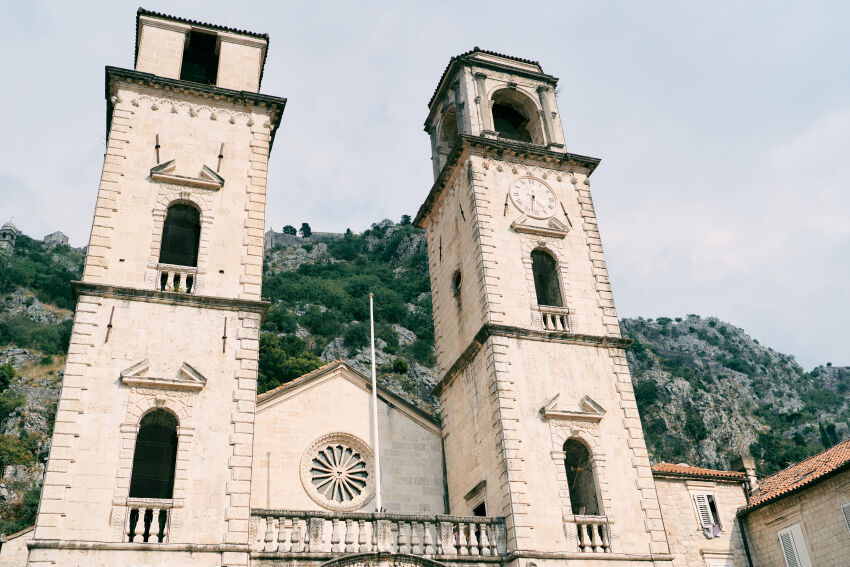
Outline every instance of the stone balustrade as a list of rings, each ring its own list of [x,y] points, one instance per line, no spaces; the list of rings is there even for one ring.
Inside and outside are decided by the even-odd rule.
[[[168,543],[169,524],[173,503],[171,499],[128,498],[127,503],[128,511],[126,515],[125,534],[127,543]]]
[[[609,521],[606,516],[599,516],[577,515],[574,518],[574,524],[577,531],[577,538],[579,551],[589,553],[611,553],[611,545],[610,538]]]
[[[541,315],[543,329],[547,331],[554,331],[569,332],[569,309],[560,307],[548,306],[541,306],[538,308]]]
[[[197,267],[171,265],[169,264],[158,264],[157,268],[159,275],[157,283],[157,289],[161,291],[168,291],[182,293],[193,293],[197,278]]]
[[[315,511],[253,510],[251,517],[251,546],[254,553],[286,555],[325,553],[338,554],[373,553],[394,553],[436,557],[457,556],[499,557],[505,554],[505,518],[483,517],[465,517],[441,515],[405,515],[381,513],[338,513]]]

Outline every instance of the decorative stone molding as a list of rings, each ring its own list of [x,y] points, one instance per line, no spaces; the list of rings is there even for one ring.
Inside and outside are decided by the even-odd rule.
[[[135,107],[140,107],[144,106],[154,111],[165,110],[173,114],[184,113],[191,117],[205,116],[214,121],[222,118],[233,125],[240,121],[248,126],[253,126],[254,120],[248,113],[192,103],[175,99],[162,98],[145,95],[140,95],[130,99],[130,104]]]
[[[222,188],[225,181],[219,174],[204,164],[198,177],[191,177],[174,174],[177,160],[173,159],[157,165],[151,168],[150,175],[154,181],[176,185],[182,185],[204,189],[213,190],[217,190]]]
[[[158,409],[165,409],[176,416],[179,424],[177,429],[178,441],[175,469],[175,476],[172,501],[173,505],[169,518],[170,542],[181,542],[185,500],[185,495],[188,488],[188,465],[194,431],[193,407],[195,402],[196,392],[184,390],[166,390],[135,386],[130,389],[125,418],[120,427],[122,441],[110,522],[115,542],[123,541],[128,509],[128,501],[136,439],[141,419],[148,412]],[[138,372],[149,366],[145,360],[129,368]]]
[[[600,422],[606,412],[601,406],[588,396],[583,396],[579,402],[580,411],[573,411],[560,409],[557,404],[560,394],[556,394],[540,411],[541,415],[544,420],[551,420],[555,419],[581,421]]]
[[[310,498],[324,508],[335,511],[351,511],[360,509],[372,499],[375,489],[374,455],[369,445],[354,435],[340,432],[324,435],[316,440],[302,455],[300,467],[302,485]]]
[[[196,271],[193,287],[193,294],[202,294],[204,290],[208,261],[209,231],[214,219],[212,203],[212,192],[207,189],[192,186],[156,183],[157,195],[153,210],[153,223],[150,252],[147,268],[145,274],[145,285],[151,289],[157,289],[160,264],[158,263],[163,229],[168,209],[173,204],[189,204],[195,206],[200,212],[201,230]]]
[[[578,439],[589,448],[590,464],[594,472],[602,511],[607,519],[611,552],[618,553],[620,549],[619,532],[613,513],[613,500],[610,492],[606,466],[607,456],[604,446],[601,442],[601,435],[599,427],[599,420],[587,419],[585,415],[578,418],[563,415],[556,419],[548,419],[552,446],[551,456],[556,475],[559,491],[566,539],[569,551],[580,551],[576,525],[577,517],[573,514],[569,493],[569,488],[564,461],[566,456],[563,450],[565,442],[570,439]],[[600,406],[586,396],[581,401],[589,400],[584,407],[593,407],[594,405],[604,412]],[[550,403],[557,400],[556,396]]]
[[[147,376],[150,369],[149,359],[145,359],[126,369],[120,373],[122,383],[130,387],[134,386],[153,389],[199,391],[206,385],[207,379],[199,372],[187,363],[183,362],[177,373],[177,377],[171,378]]]
[[[515,232],[527,234],[562,239],[568,234],[570,227],[554,217],[546,220],[544,226],[531,224],[525,214],[512,221],[511,227]]]

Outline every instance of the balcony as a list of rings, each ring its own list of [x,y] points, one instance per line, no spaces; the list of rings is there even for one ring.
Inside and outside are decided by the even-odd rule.
[[[574,527],[566,526],[570,529],[576,530],[578,550],[584,553],[612,553],[610,536],[609,521],[606,516],[577,515],[572,517]]]
[[[326,559],[345,554],[378,553],[404,554],[448,560],[472,556],[483,562],[491,559],[497,563],[505,552],[505,518],[483,517],[465,517],[441,515],[405,515],[382,513],[339,513],[316,511],[252,510],[250,523],[252,556],[267,559]]]
[[[538,310],[541,316],[542,327],[545,331],[560,332],[569,332],[570,328],[569,321],[570,310],[567,308],[551,306],[539,306]]]
[[[196,286],[197,276],[197,268],[195,267],[166,264],[157,264],[158,277],[156,283],[156,290],[192,294]]]
[[[126,515],[125,534],[127,543],[168,543],[169,524],[173,503],[171,499],[128,498],[127,503],[128,510]]]

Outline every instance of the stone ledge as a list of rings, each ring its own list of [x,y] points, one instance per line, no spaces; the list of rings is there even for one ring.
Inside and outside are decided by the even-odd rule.
[[[198,544],[152,543],[107,542],[91,541],[34,539],[27,543],[28,549],[58,549],[81,550],[130,551],[161,551],[203,553],[241,552],[245,553],[249,551],[249,545],[227,544]]]
[[[260,314],[264,317],[271,304],[266,301],[207,296],[150,290],[84,282],[80,281],[71,281],[74,298],[82,302],[87,296],[104,297],[126,300],[136,300],[149,302],[182,305],[193,307],[206,307],[245,311]]]

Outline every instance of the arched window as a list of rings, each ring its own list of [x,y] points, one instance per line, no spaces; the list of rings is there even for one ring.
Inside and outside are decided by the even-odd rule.
[[[457,116],[454,105],[444,114],[440,127],[439,144],[445,148],[450,149],[454,147],[458,134]]]
[[[598,501],[595,478],[595,473],[592,466],[589,450],[583,443],[575,439],[569,439],[564,443],[565,465],[568,485],[573,514],[582,515],[602,515]]]
[[[514,89],[502,89],[495,92],[492,97],[493,104],[492,108],[493,126],[500,138],[535,144],[544,144],[544,138],[536,106],[527,96]]]
[[[177,432],[178,421],[175,416],[165,410],[155,410],[142,418],[136,440],[129,494],[130,498],[145,498],[172,499],[178,439]]]
[[[182,204],[174,204],[169,207],[165,221],[162,235],[159,262],[163,264],[196,267],[200,234],[200,212],[190,205]]]
[[[533,276],[538,305],[559,307],[563,306],[559,282],[559,275],[557,265],[555,259],[548,253],[542,250],[534,250],[531,254]]]

